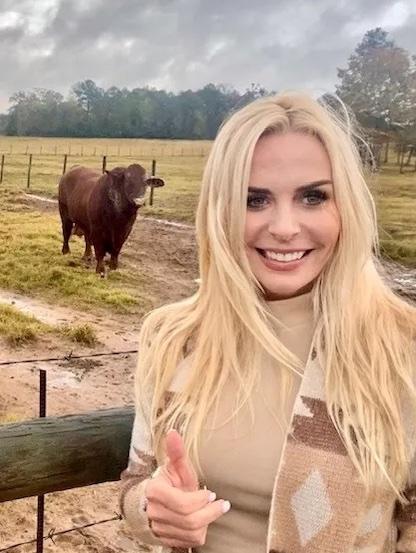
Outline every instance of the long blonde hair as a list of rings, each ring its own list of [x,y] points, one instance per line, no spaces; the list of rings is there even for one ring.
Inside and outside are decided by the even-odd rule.
[[[404,429],[402,410],[403,393],[416,403],[411,348],[415,338],[416,309],[395,295],[382,279],[377,258],[378,242],[374,202],[365,181],[348,117],[341,121],[330,108],[304,94],[287,93],[255,101],[234,114],[223,124],[214,143],[205,169],[196,220],[201,283],[198,291],[191,298],[156,309],[146,317],[140,335],[138,368],[136,377],[138,402],[148,402],[154,447],[160,459],[163,455],[161,446],[164,433],[172,426],[180,427],[189,452],[199,467],[199,437],[206,421],[207,412],[216,405],[224,383],[231,377],[238,383],[237,410],[248,400],[257,378],[261,355],[266,353],[278,362],[282,372],[282,400],[286,397],[300,362],[276,337],[273,318],[262,296],[262,288],[250,269],[243,240],[249,175],[254,148],[260,137],[267,133],[301,132],[316,136],[325,147],[331,161],[335,198],[341,220],[341,234],[332,257],[314,284],[312,295],[316,322],[315,343],[325,376],[328,411],[341,436],[353,462],[368,490],[384,479],[403,503],[405,499],[401,492],[409,471],[409,450]],[[181,362],[190,348],[193,354],[190,358],[188,377],[161,414],[161,408]]]

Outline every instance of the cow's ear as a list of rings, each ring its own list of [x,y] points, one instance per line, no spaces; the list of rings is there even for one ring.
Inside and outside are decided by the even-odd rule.
[[[110,172],[109,170],[104,170],[104,173],[108,175]]]
[[[123,182],[125,178],[126,173],[126,169],[122,167],[117,167],[112,169],[109,173],[113,179],[115,184],[119,184]]]

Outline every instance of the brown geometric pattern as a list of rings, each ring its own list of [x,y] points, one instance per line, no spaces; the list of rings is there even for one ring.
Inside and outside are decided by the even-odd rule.
[[[356,526],[359,518],[356,514],[364,509],[363,485],[358,481],[352,464],[347,456],[333,453],[292,441],[286,444],[283,463],[273,493],[273,500],[271,514],[272,531],[269,547],[278,551],[288,551],[292,553],[319,553],[323,551],[330,553],[350,552],[354,543]]]
[[[157,467],[156,461],[153,455],[149,455],[133,446],[133,450],[138,459],[138,460],[133,459],[130,457],[127,468],[121,473],[120,478],[122,485],[120,491],[119,502],[122,516],[125,516],[124,507],[124,500],[129,490],[150,476]]]
[[[308,417],[298,415],[294,415],[292,423],[292,430],[288,438],[291,441],[299,441],[311,447],[343,455],[347,454],[345,447],[328,413],[326,403],[321,400],[301,396],[301,400],[311,413],[312,416]]]
[[[119,502],[121,513],[122,516],[125,517],[125,511],[124,506],[125,498],[128,492],[142,481],[140,478],[134,477],[129,477],[124,483],[121,487],[120,493],[119,496]],[[126,478],[126,476],[123,477]]]
[[[416,523],[416,484],[407,488],[405,492],[406,497],[410,502],[410,504],[405,506],[398,504],[396,512],[396,516],[397,520],[401,522]]]
[[[133,450],[137,457],[137,461],[131,458],[130,458],[128,466],[121,474],[121,480],[129,476],[133,476],[142,480],[148,478],[154,471],[157,467],[157,463],[155,457],[152,455],[147,454],[133,446]]]
[[[167,391],[166,391],[163,396],[163,404],[157,411],[157,417],[159,417],[169,405],[171,401],[175,394],[173,393],[175,392]]]
[[[411,553],[415,553],[416,549],[416,525],[414,524],[403,523],[399,522],[398,525],[398,537],[395,549],[393,549],[394,553]]]

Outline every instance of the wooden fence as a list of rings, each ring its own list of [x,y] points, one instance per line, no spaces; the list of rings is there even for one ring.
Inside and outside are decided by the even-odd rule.
[[[134,415],[134,407],[126,407],[94,411],[86,414],[44,418],[0,426],[0,502],[29,497],[74,488],[118,480],[121,472],[127,465],[129,448]]]

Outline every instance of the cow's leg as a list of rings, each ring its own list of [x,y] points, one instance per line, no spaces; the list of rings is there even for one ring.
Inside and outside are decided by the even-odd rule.
[[[73,222],[70,218],[69,220],[67,208],[64,204],[59,204],[59,208],[62,224],[63,237],[63,241],[62,254],[70,253],[69,242],[69,238],[70,238],[73,226]]]
[[[109,265],[110,269],[114,270],[118,268],[118,258],[122,247],[131,230],[134,221],[132,221],[128,228],[124,230],[124,232],[119,231],[116,235],[113,235],[112,240],[112,244],[110,253],[111,257]]]
[[[88,265],[92,260],[92,244],[91,239],[85,232],[84,236],[85,240],[85,251],[82,258]]]
[[[103,279],[105,276],[105,268],[104,263],[105,249],[103,245],[99,243],[95,242],[93,242],[94,244],[94,248],[96,260],[96,273],[99,274]]]
[[[118,267],[118,258],[119,252],[120,250],[116,251],[111,252],[111,256],[109,264],[109,268],[112,270],[116,270]]]

